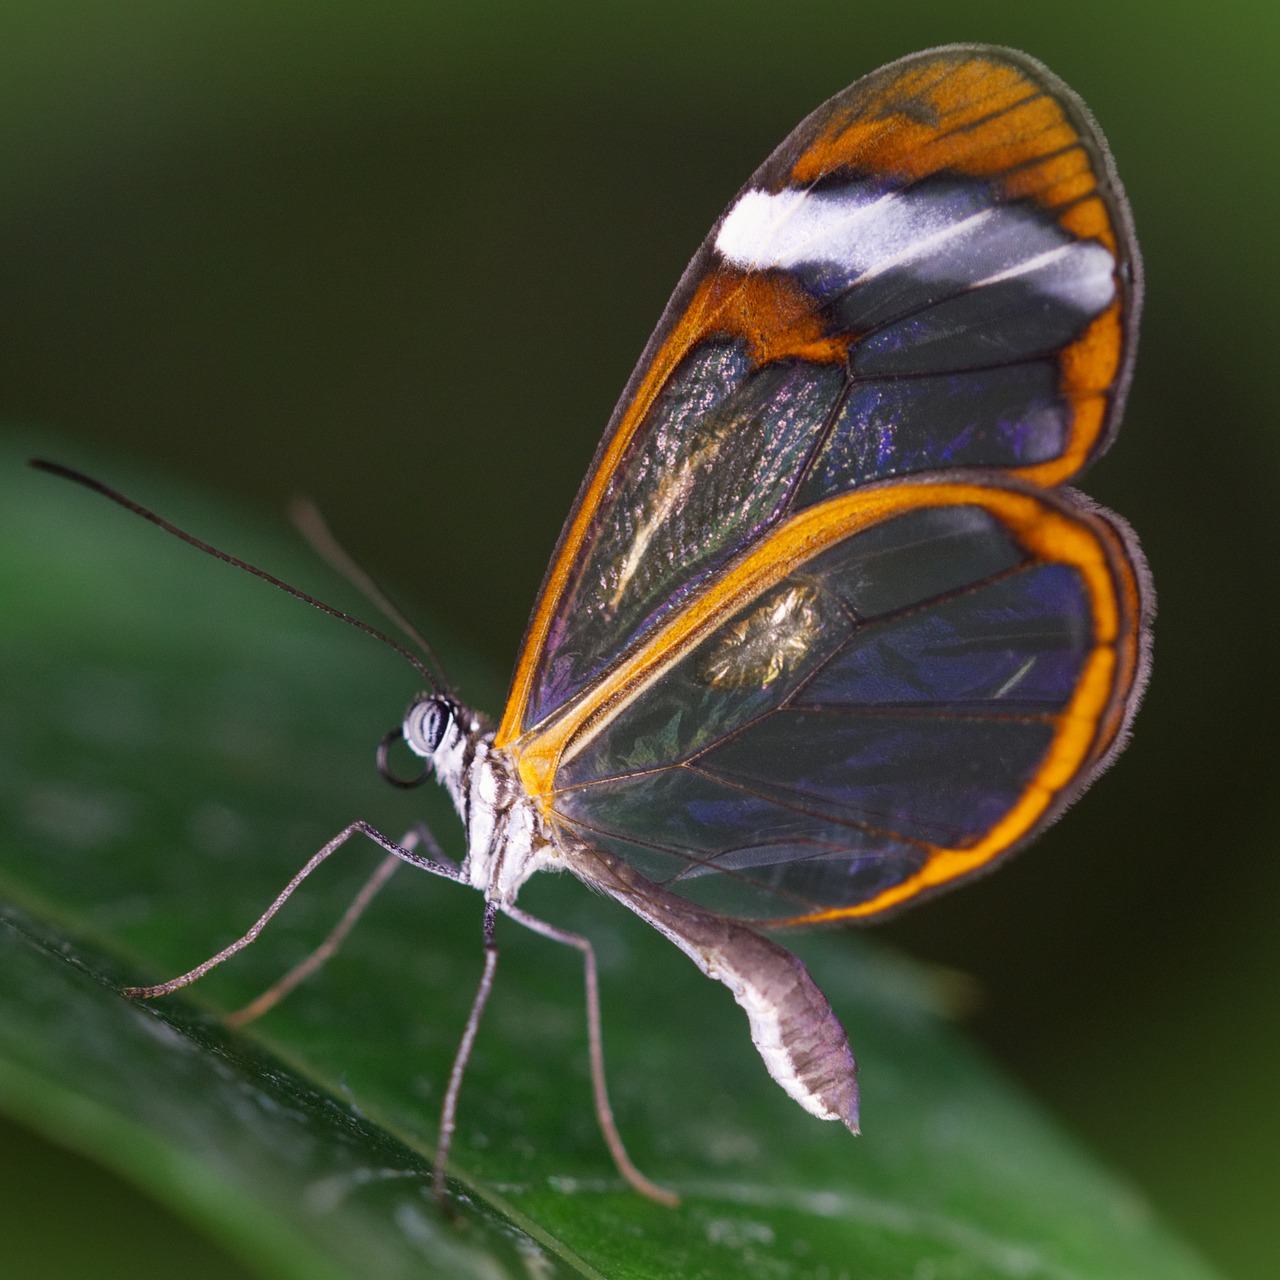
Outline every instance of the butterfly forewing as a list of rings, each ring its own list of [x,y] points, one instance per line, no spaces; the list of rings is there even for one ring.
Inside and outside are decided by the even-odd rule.
[[[1138,308],[1138,267],[1127,213],[1103,141],[1076,97],[1034,61],[1008,51],[955,47],[914,56],[861,80],[804,121],[742,189],[693,260],[625,393],[564,532],[533,618],[498,741],[513,752],[527,787],[571,842],[620,856],[652,881],[722,913],[773,921],[880,912],[983,867],[1049,822],[1109,756],[1141,687],[1149,600],[1140,552],[1120,521],[1049,488],[1073,476],[1109,442],[1126,388]]]
[[[751,179],[695,256],[625,392],[560,542],[528,633],[499,741],[518,739],[588,687],[626,648],[714,578],[730,560],[793,510],[878,479],[953,466],[990,468],[1046,486],[1067,479],[1104,446],[1118,415],[1133,341],[1137,268],[1128,219],[1102,140],[1075,96],[1033,60],[1005,51],[958,47],[915,55],[853,85],[803,122]]]

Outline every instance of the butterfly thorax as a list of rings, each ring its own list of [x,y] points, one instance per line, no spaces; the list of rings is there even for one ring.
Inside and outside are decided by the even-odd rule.
[[[549,866],[555,855],[556,843],[537,805],[522,785],[509,754],[494,745],[494,733],[478,713],[440,694],[417,700],[406,715],[403,728],[406,744],[429,762],[436,778],[449,794],[464,826],[468,851],[461,867],[466,881],[485,894],[486,900],[510,905],[525,881],[536,871]]]

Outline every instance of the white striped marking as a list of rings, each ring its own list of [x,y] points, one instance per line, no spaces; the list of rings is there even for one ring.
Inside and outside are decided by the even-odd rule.
[[[1025,276],[1039,292],[1090,315],[1102,309],[1115,297],[1114,258],[1098,241],[1079,241],[1029,207],[1012,205],[976,208],[961,189],[918,189],[880,194],[856,183],[841,190],[808,191],[790,188],[774,193],[754,189],[743,194],[724,219],[714,245],[729,263],[747,270],[814,268],[833,270],[841,277],[840,287],[849,288],[910,262],[921,281],[951,281],[969,290]],[[972,241],[962,249],[948,244],[962,238]]]

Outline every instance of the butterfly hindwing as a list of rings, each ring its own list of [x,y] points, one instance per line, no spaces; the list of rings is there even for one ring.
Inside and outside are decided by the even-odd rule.
[[[653,882],[726,914],[785,921],[884,911],[933,887],[984,868],[1057,815],[1117,737],[1142,660],[1143,589],[1124,527],[1055,496],[991,485],[896,482],[830,500],[795,516],[663,627],[532,744],[521,759],[528,786],[545,795],[548,814],[578,841],[621,857]]]

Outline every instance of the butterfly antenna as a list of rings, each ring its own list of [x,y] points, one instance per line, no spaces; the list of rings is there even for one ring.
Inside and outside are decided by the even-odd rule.
[[[287,594],[338,620],[380,641],[406,659],[427,682],[433,691],[440,692],[441,686],[436,675],[418,656],[374,627],[294,587],[264,570],[207,543],[101,482],[67,466],[44,459],[30,459],[27,464],[35,469],[70,481],[99,494],[214,558],[262,579]]]
[[[292,500],[288,508],[291,520],[316,554],[360,592],[419,649],[436,674],[438,687],[447,689],[449,685],[443,666],[432,647],[373,577],[337,540],[317,505],[309,499],[299,497]]]

